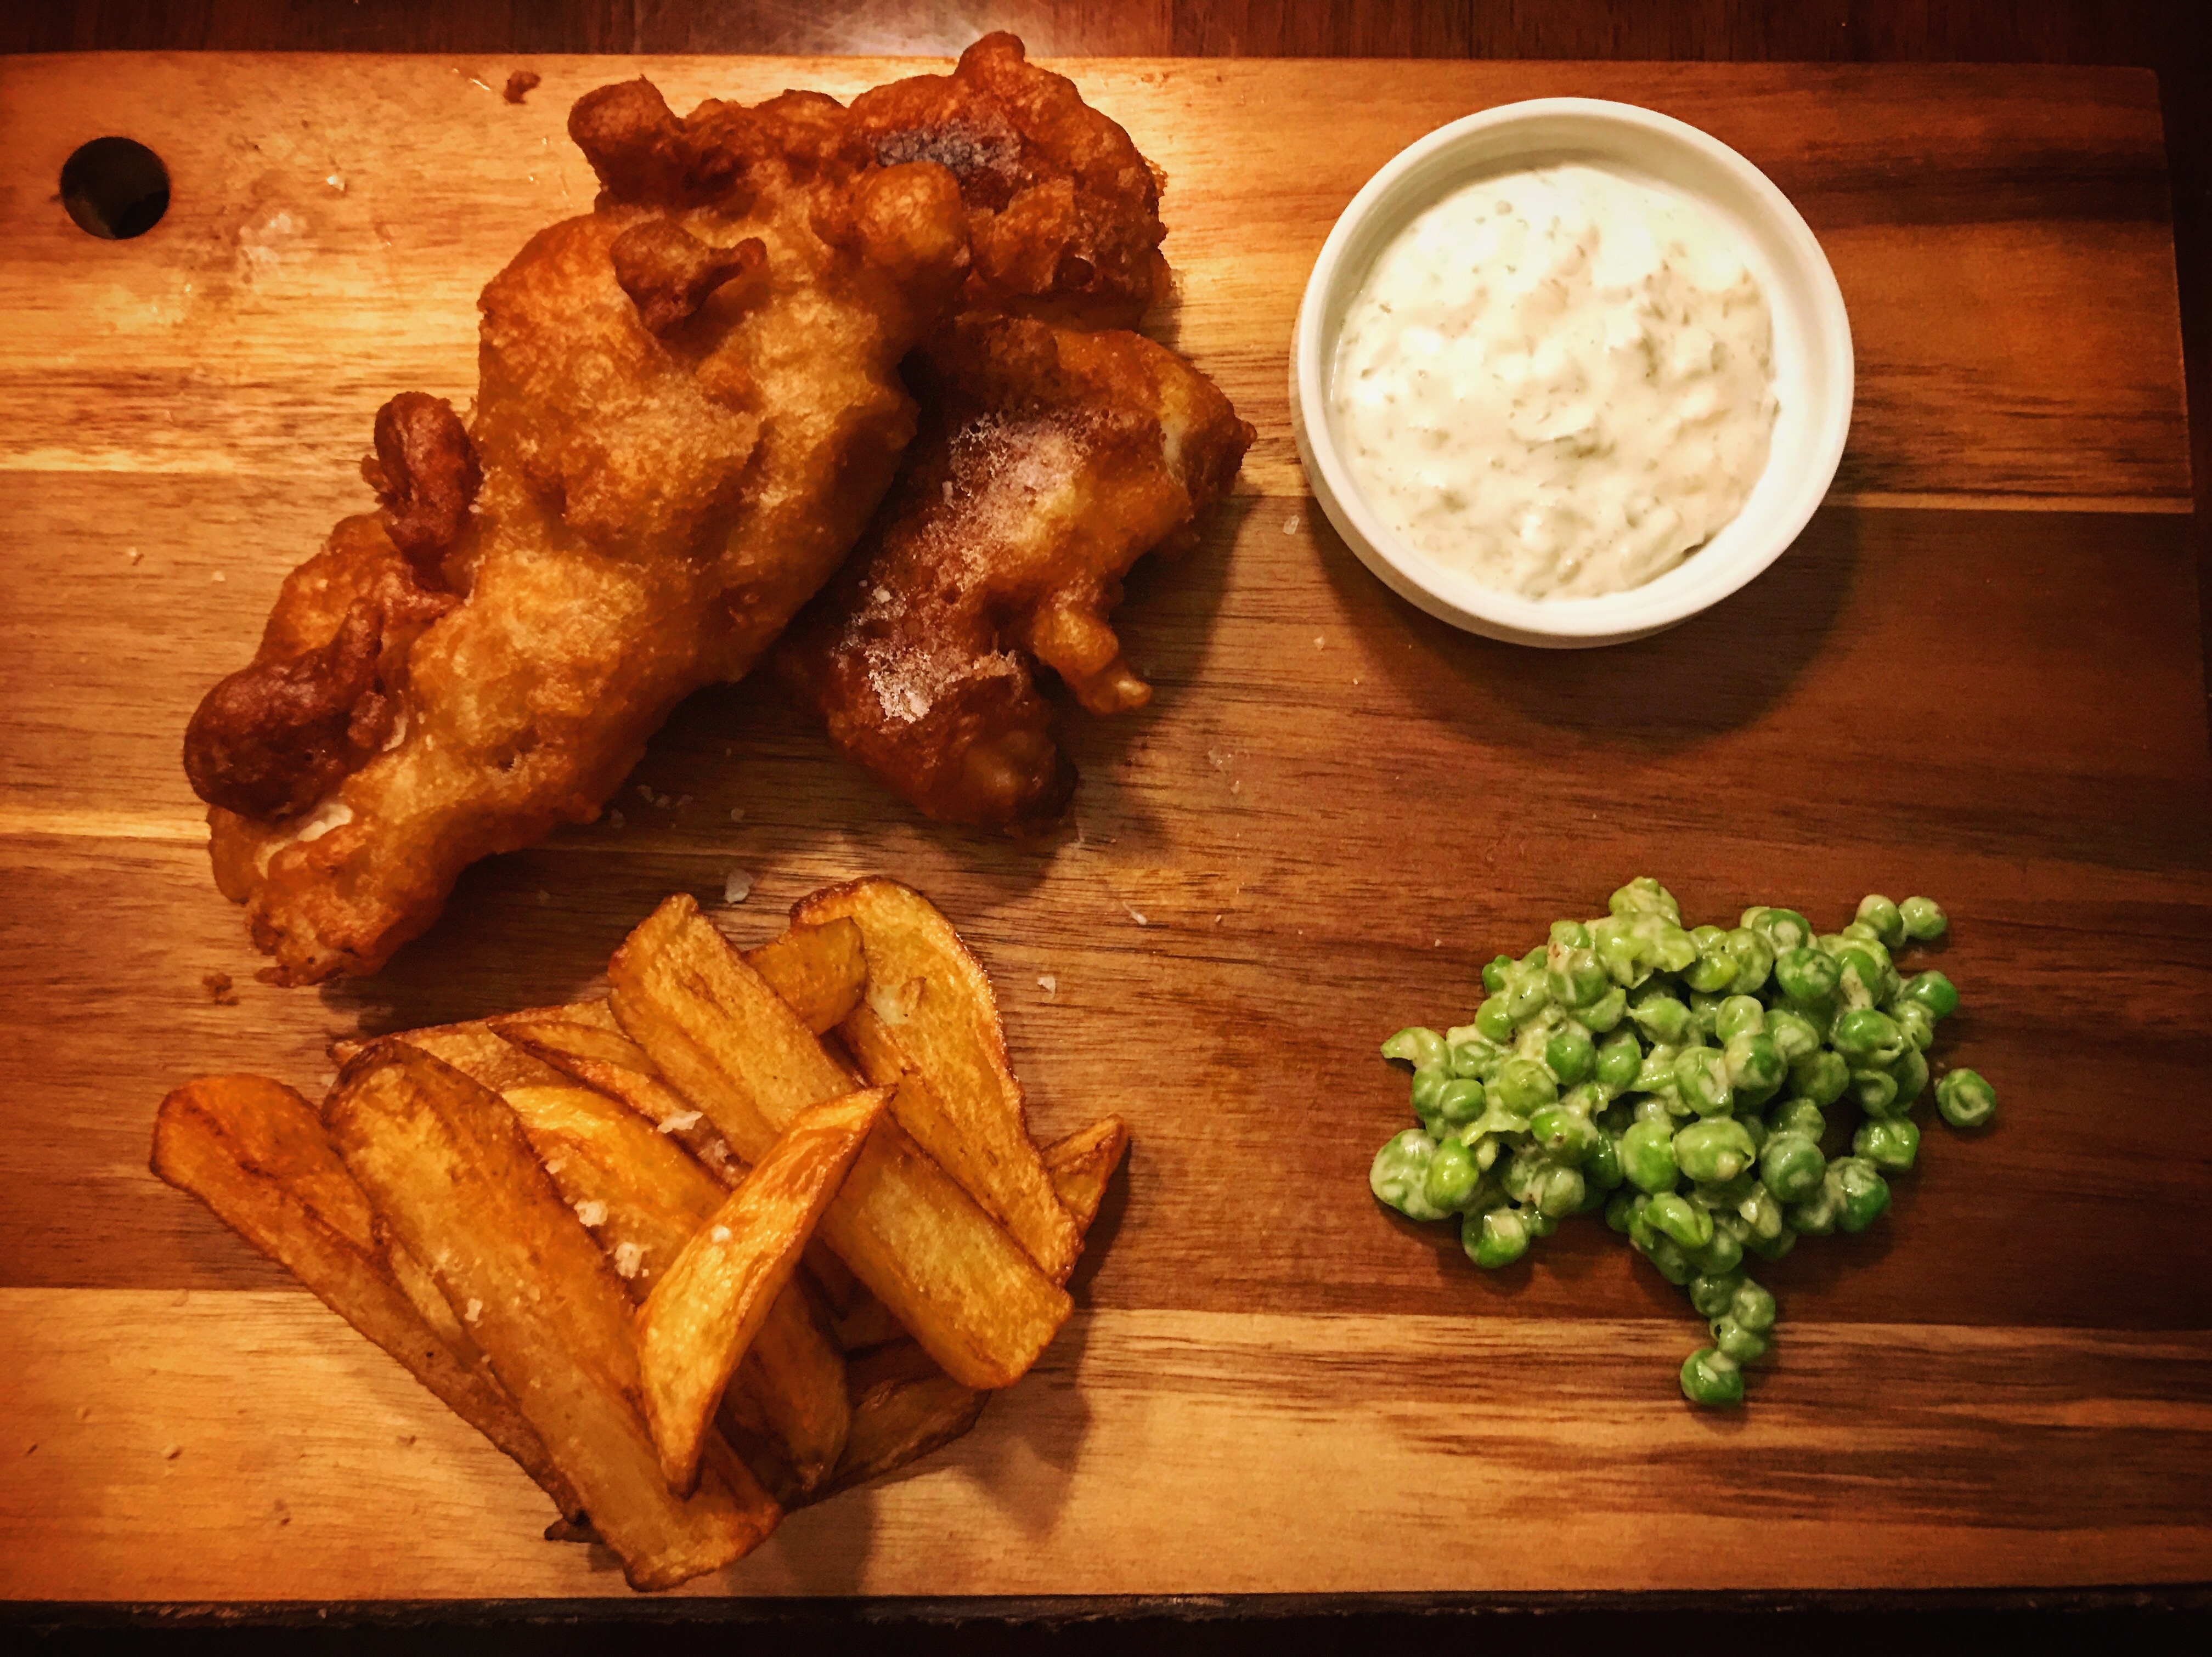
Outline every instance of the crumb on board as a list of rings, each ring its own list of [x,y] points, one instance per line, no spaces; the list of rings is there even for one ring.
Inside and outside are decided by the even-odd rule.
[[[211,1001],[216,1005],[233,1006],[240,1005],[240,998],[234,986],[234,981],[228,973],[211,971],[204,974],[201,981]]]
[[[1039,976],[1036,982],[1049,998],[1056,998],[1057,984],[1056,975],[1048,974]]]
[[[172,1460],[178,1459],[181,1454],[181,1445],[173,1443],[165,1448],[162,1453],[163,1459]]]
[[[1149,923],[1146,915],[1132,906],[1124,905],[1127,913],[1135,925],[1140,927],[1147,926]]]
[[[528,93],[542,84],[542,76],[537,71],[527,70],[516,70],[510,74],[502,90],[503,100],[511,104],[521,104]]]
[[[730,871],[726,877],[724,890],[724,903],[732,907],[743,904],[748,898],[753,884],[753,876],[749,872],[741,869]]]

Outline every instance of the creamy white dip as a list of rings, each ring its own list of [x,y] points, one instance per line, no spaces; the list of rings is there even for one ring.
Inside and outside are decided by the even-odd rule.
[[[1337,349],[1329,405],[1339,446],[1364,498],[1409,544],[1439,564],[1501,590],[1535,598],[1594,596],[1636,587],[1674,568],[1737,514],[1765,467],[1774,417],[1769,308],[1739,245],[1723,226],[1689,203],[1587,165],[1560,165],[1497,177],[1456,191],[1419,214],[1378,257],[1346,317]]]

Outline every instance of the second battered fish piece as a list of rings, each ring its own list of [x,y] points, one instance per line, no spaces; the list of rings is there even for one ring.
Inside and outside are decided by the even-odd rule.
[[[933,818],[972,824],[1032,823],[1059,814],[1075,778],[1050,738],[1051,708],[1033,682],[1030,655],[1055,670],[1088,710],[1105,713],[1143,706],[1152,693],[1126,663],[1107,616],[1121,597],[1121,578],[1146,550],[1188,542],[1196,517],[1228,490],[1254,433],[1208,379],[1172,352],[1128,331],[1088,333],[1026,319],[969,315],[925,349],[910,369],[926,410],[893,492],[844,569],[796,623],[775,657],[783,678],[823,715],[833,743]]]
[[[210,810],[216,875],[284,984],[373,971],[434,919],[464,866],[597,814],[676,702],[702,684],[741,676],[845,556],[890,480],[915,418],[896,366],[951,307],[967,270],[965,217],[952,177],[933,163],[884,166],[854,140],[848,112],[819,94],[790,94],[753,108],[711,102],[678,120],[647,82],[604,88],[577,104],[569,128],[605,185],[593,212],[544,231],[484,289],[478,406],[471,428],[435,398],[396,398],[377,422],[377,458],[365,468],[385,510],[349,519],[285,584],[254,661],[211,690],[186,733],[186,769]]]

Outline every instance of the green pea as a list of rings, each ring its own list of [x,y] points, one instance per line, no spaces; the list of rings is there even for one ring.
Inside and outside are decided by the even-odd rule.
[[[1917,1048],[1909,1047],[1890,1072],[1897,1084],[1893,1114],[1902,1114],[1909,1110],[1925,1088],[1929,1078],[1929,1067],[1923,1054]]]
[[[1708,1273],[1722,1273],[1735,1269],[1741,1262],[1744,1251],[1741,1231],[1735,1229],[1723,1229],[1723,1216],[1712,1216],[1713,1235],[1703,1248],[1690,1252],[1694,1263]]]
[[[1761,934],[1778,958],[1784,953],[1810,943],[1814,935],[1810,924],[1800,912],[1779,907],[1765,907],[1746,912],[1741,924]]]
[[[1483,1115],[1486,1108],[1486,1090],[1481,1081],[1468,1078],[1457,1078],[1449,1082],[1437,1093],[1436,1111],[1446,1125],[1456,1127],[1473,1122]]]
[[[1589,1156],[1601,1136],[1594,1124],[1584,1115],[1558,1104],[1540,1107],[1530,1119],[1529,1129],[1539,1145],[1565,1166],[1578,1167]]]
[[[1592,941],[1589,931],[1581,923],[1568,919],[1553,922],[1547,936],[1552,944],[1567,948],[1589,948]]]
[[[1630,1230],[1632,1222],[1640,1212],[1639,1205],[1649,1201],[1645,1194],[1631,1187],[1624,1187],[1615,1191],[1606,1205],[1605,1223],[1613,1232],[1626,1234]]]
[[[1691,1021],[1689,1035],[1686,1038],[1686,1044],[1694,1046],[1714,1044],[1720,1008],[1727,998],[1717,993],[1692,991],[1688,998]]]
[[[1886,896],[1870,894],[1861,900],[1856,913],[1856,920],[1870,928],[1883,944],[1893,949],[1904,940],[1904,926],[1897,905]]]
[[[1769,1344],[1763,1336],[1746,1329],[1731,1314],[1713,1318],[1709,1326],[1717,1349],[1721,1353],[1741,1364],[1755,1362],[1765,1354]]]
[[[1600,1084],[1616,1092],[1624,1091],[1632,1086],[1644,1062],[1640,1045],[1632,1032],[1617,1030],[1598,1047],[1595,1065],[1595,1077]]]
[[[1887,1071],[1870,1067],[1853,1070],[1850,1073],[1850,1095],[1864,1113],[1872,1117],[1886,1117],[1895,1114],[1899,1089],[1896,1078]]]
[[[1839,986],[1841,994],[1851,1005],[1872,1007],[1890,998],[1896,986],[1894,973],[1884,958],[1874,953],[1881,948],[1877,941],[1848,942],[1837,956],[1840,974]]]
[[[1505,992],[1506,1011],[1512,1023],[1516,1025],[1542,1011],[1553,1003],[1546,974],[1534,971],[1509,984]]]
[[[1767,1125],[1771,1138],[1796,1133],[1817,1143],[1826,1133],[1826,1120],[1820,1108],[1808,1098],[1795,1097],[1772,1108],[1767,1114]]]
[[[1854,1009],[1838,1018],[1830,1037],[1835,1050],[1856,1067],[1870,1064],[1886,1066],[1895,1062],[1905,1044],[1896,1022],[1873,1006]]]
[[[1680,1385],[1684,1396],[1692,1403],[1709,1407],[1727,1407],[1741,1404],[1744,1393],[1744,1377],[1739,1363],[1711,1345],[1694,1351],[1684,1361],[1680,1374]]]
[[[1490,1086],[1500,1103],[1508,1110],[1524,1116],[1540,1106],[1557,1101],[1558,1087],[1551,1074],[1540,1065],[1527,1059],[1515,1059],[1500,1067]]]
[[[1823,1049],[1791,1065],[1790,1080],[1796,1092],[1819,1107],[1825,1107],[1840,1098],[1850,1083],[1850,1067],[1840,1054]]]
[[[1555,944],[1552,950],[1547,973],[1547,990],[1551,1003],[1565,1007],[1580,1007],[1591,1004],[1612,986],[1611,978],[1594,951],[1587,947],[1562,948]]]
[[[1938,1021],[1949,1017],[1958,1010],[1960,1000],[1958,992],[1946,975],[1938,971],[1930,969],[1921,972],[1905,982],[1900,992],[1902,997],[1925,1008],[1929,1015]]]
[[[1673,1068],[1680,1050],[1672,1044],[1656,1043],[1644,1054],[1637,1076],[1632,1086],[1633,1091],[1653,1092],[1672,1086],[1674,1079]]]
[[[1738,1291],[1747,1282],[1740,1270],[1723,1273],[1702,1273],[1693,1278],[1686,1286],[1692,1307],[1700,1316],[1711,1319],[1729,1312],[1733,1308]]]
[[[1852,1139],[1854,1153],[1886,1173],[1908,1172],[1915,1163],[1920,1137],[1918,1126],[1909,1120],[1869,1120],[1862,1124]]]
[[[1689,932],[1676,925],[1660,927],[1654,938],[1652,958],[1655,965],[1663,971],[1680,974],[1697,961],[1700,953],[1698,944]]]
[[[1675,1083],[1685,1102],[1700,1116],[1726,1115],[1733,1106],[1733,1092],[1723,1053],[1713,1048],[1698,1047],[1684,1050],[1675,1059],[1674,1072]]]
[[[1838,936],[1848,941],[1880,944],[1881,940],[1878,930],[1863,920],[1856,919],[1840,929]]]
[[[1691,1019],[1688,1006],[1654,982],[1632,998],[1627,1016],[1649,1041],[1679,1045],[1689,1030]]]
[[[1812,1197],[1821,1187],[1826,1162],[1815,1141],[1798,1132],[1776,1132],[1770,1138],[1759,1159],[1760,1181],[1777,1199],[1785,1204],[1803,1201]]]
[[[1773,1041],[1786,1064],[1793,1064],[1800,1059],[1818,1050],[1821,1045],[1821,1035],[1810,1022],[1801,1015],[1785,1009],[1767,1010],[1765,1018],[1765,1032]]]
[[[1577,1027],[1567,1026],[1551,1036],[1545,1047],[1544,1062],[1560,1085],[1571,1087],[1585,1080],[1595,1066],[1595,1050],[1588,1035]]]
[[[1648,1223],[1659,1232],[1669,1237],[1685,1249],[1702,1249],[1713,1240],[1713,1219],[1708,1210],[1675,1193],[1669,1192],[1655,1194],[1644,1213]]]
[[[1798,1235],[1826,1236],[1834,1233],[1841,1210],[1841,1197],[1832,1183],[1825,1180],[1809,1197],[1785,1209],[1785,1217],[1789,1228]]]
[[[1777,1307],[1773,1294],[1754,1281],[1744,1278],[1736,1290],[1728,1312],[1741,1327],[1759,1334],[1765,1334],[1774,1327],[1777,1319]]]
[[[1906,1041],[1914,1050],[1923,1053],[1932,1043],[1936,1032],[1936,1020],[1927,1008],[1917,1002],[1899,998],[1892,1002],[1886,1010],[1897,1023]]]
[[[1591,946],[1616,985],[1630,986],[1637,981],[1642,951],[1640,944],[1632,925],[1621,917],[1610,916],[1589,926]]]
[[[1771,1096],[1786,1077],[1788,1066],[1772,1038],[1763,1033],[1740,1034],[1729,1040],[1723,1051],[1723,1061],[1729,1081],[1735,1089],[1759,1103]]]
[[[1650,1120],[1636,1122],[1621,1138],[1619,1150],[1621,1170],[1629,1182],[1645,1193],[1655,1193],[1671,1192],[1678,1181],[1680,1174],[1671,1130],[1663,1122]]]
[[[1903,930],[1908,938],[1919,941],[1931,941],[1942,938],[1948,930],[1948,917],[1940,906],[1927,897],[1915,896],[1907,898],[1899,907]]]
[[[1449,1140],[1439,1144],[1431,1160],[1425,1184],[1425,1196],[1429,1206],[1440,1211],[1456,1211],[1463,1208],[1474,1194],[1481,1175],[1472,1154],[1465,1145]]]
[[[1679,925],[1680,907],[1670,893],[1650,877],[1639,877],[1613,892],[1608,899],[1608,909],[1612,914],[1626,918],[1654,913]]]
[[[1670,1134],[1674,1132],[1680,1101],[1673,1096],[1671,1079],[1667,1090],[1638,1096],[1633,1102],[1632,1116],[1634,1122],[1654,1122],[1664,1126]]]
[[[1408,1129],[1394,1137],[1379,1150],[1370,1167],[1370,1190],[1378,1200],[1413,1219],[1425,1221],[1446,1218],[1446,1211],[1427,1201],[1426,1180],[1437,1149],[1434,1140],[1419,1130]]]
[[[1870,1162],[1856,1156],[1840,1158],[1830,1165],[1826,1183],[1837,1190],[1839,1200],[1837,1223],[1845,1233],[1855,1234],[1862,1231],[1889,1207],[1890,1193],[1887,1182]]]
[[[1624,1174],[1620,1159],[1617,1136],[1600,1131],[1582,1167],[1586,1181],[1593,1191],[1605,1193],[1613,1191],[1623,1183]]]
[[[1755,1233],[1746,1240],[1746,1249],[1763,1260],[1770,1262],[1779,1260],[1791,1252],[1796,1243],[1797,1234],[1785,1224],[1771,1235],[1764,1235]]]
[[[1727,935],[1726,944],[1737,966],[1737,973],[1731,988],[1737,993],[1754,993],[1768,981],[1776,957],[1774,949],[1756,930],[1741,926]]]
[[[1537,1211],[1546,1218],[1556,1219],[1571,1216],[1582,1210],[1587,1193],[1587,1185],[1578,1167],[1554,1165],[1541,1168],[1530,1181],[1529,1187]]]
[[[1522,1214],[1510,1208],[1493,1208],[1478,1216],[1470,1213],[1462,1223],[1462,1243],[1467,1253],[1478,1266],[1497,1270],[1515,1263],[1527,1253],[1530,1241],[1529,1227]]]
[[[1702,1185],[1734,1179],[1751,1165],[1756,1153],[1750,1135],[1741,1125],[1724,1117],[1695,1123],[1683,1128],[1673,1142],[1673,1151],[1681,1172]]]
[[[1968,1068],[1950,1070],[1936,1085],[1936,1104],[1944,1120],[1955,1128],[1976,1128],[1986,1124],[1992,1117],[1997,1103],[1994,1088],[1977,1072]]]
[[[1504,991],[1507,982],[1507,975],[1514,962],[1512,957],[1500,954],[1484,967],[1481,973],[1481,981],[1486,991],[1493,994]]]
[[[1697,1265],[1672,1238],[1649,1225],[1648,1208],[1632,1223],[1631,1239],[1667,1281],[1678,1286],[1685,1284],[1697,1273]]]
[[[1765,1010],[1757,998],[1747,993],[1731,993],[1718,1003],[1714,1013],[1714,1038],[1723,1045],[1738,1035],[1762,1033],[1765,1026]]]
[[[1692,989],[1709,993],[1724,992],[1735,986],[1740,973],[1739,962],[1727,944],[1727,935],[1714,928],[1699,928],[1692,934],[1694,939],[1699,932],[1712,932],[1711,939],[1699,939],[1699,955],[1686,973],[1686,981]]]
[[[1626,992],[1615,983],[1595,1001],[1577,1010],[1577,1017],[1595,1033],[1611,1032],[1620,1022],[1626,1007]]]
[[[1840,970],[1835,960],[1816,946],[1807,944],[1790,949],[1778,955],[1773,970],[1773,980],[1786,998],[1802,1006],[1825,1002],[1837,992],[1840,980]]]
[[[1506,994],[1502,991],[1491,996],[1479,1006],[1474,1023],[1477,1031],[1486,1039],[1494,1042],[1504,1043],[1510,1041],[1516,1020],[1510,1012]]]
[[[1417,1069],[1438,1067],[1445,1063],[1447,1051],[1443,1038],[1432,1029],[1421,1027],[1408,1027],[1397,1032],[1382,1045],[1382,1055],[1385,1059],[1408,1063]]]

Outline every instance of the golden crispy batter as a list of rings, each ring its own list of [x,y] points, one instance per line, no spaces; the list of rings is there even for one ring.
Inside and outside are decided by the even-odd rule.
[[[927,160],[945,166],[958,180],[969,217],[973,262],[963,298],[967,307],[1074,322],[1091,327],[1133,327],[1166,282],[1166,268],[1157,250],[1164,233],[1158,216],[1159,179],[1121,125],[1085,105],[1072,81],[1028,64],[1019,39],[1000,32],[981,38],[963,53],[953,75],[915,76],[863,93],[851,106],[854,133],[883,165]]]
[[[1050,707],[1034,686],[1028,656],[1044,661],[1097,713],[1142,707],[1151,692],[1126,664],[1107,616],[1121,596],[1121,578],[1147,549],[1188,538],[1196,516],[1226,491],[1254,434],[1217,389],[1176,355],[1131,332],[1087,333],[1024,319],[969,316],[923,350],[915,373],[925,420],[896,487],[845,569],[804,615],[777,654],[782,677],[826,718],[833,743],[933,817],[980,825],[1036,822],[1062,809],[1074,778],[1049,737]]]
[[[889,481],[914,419],[895,366],[951,304],[966,271],[965,221],[953,180],[941,167],[877,163],[833,100],[797,93],[750,108],[710,101],[680,121],[643,81],[601,89],[578,103],[570,127],[605,186],[592,213],[542,232],[486,289],[473,450],[483,478],[472,520],[451,513],[457,452],[416,404],[396,414],[378,466],[386,512],[341,523],[327,549],[287,580],[256,663],[262,702],[300,708],[238,719],[218,706],[195,723],[264,733],[258,743],[199,744],[192,781],[209,801],[218,884],[240,902],[280,983],[372,971],[434,919],[459,871],[481,856],[530,844],[559,822],[591,820],[675,702],[702,683],[741,675],[843,557]],[[363,600],[380,604],[375,670],[363,688]],[[389,702],[389,718],[360,716],[368,695]]]

